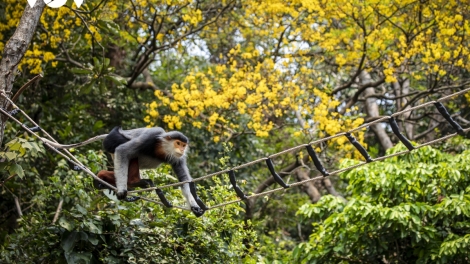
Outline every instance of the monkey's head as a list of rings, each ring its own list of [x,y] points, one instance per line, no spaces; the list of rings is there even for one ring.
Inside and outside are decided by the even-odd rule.
[[[187,137],[183,134],[180,132],[176,131],[172,131],[165,134],[164,139],[165,139],[167,144],[164,144],[166,149],[166,155],[170,157],[175,157],[180,158],[184,156],[188,150],[189,149],[188,145],[189,141]]]
[[[175,153],[176,155],[180,157],[184,155],[186,150],[187,143],[185,143],[177,139],[174,139],[173,142]]]

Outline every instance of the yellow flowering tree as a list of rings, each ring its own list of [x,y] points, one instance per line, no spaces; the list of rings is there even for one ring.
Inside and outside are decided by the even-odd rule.
[[[63,141],[76,142],[107,131],[116,124],[125,127],[157,126],[181,130],[191,137],[191,162],[197,177],[221,167],[226,168],[297,145],[350,130],[364,123],[454,92],[469,86],[469,9],[460,1],[447,0],[411,1],[345,0],[243,1],[135,0],[128,1],[86,0],[80,8],[73,4],[56,9],[46,7],[24,57],[18,64],[17,82],[13,86],[12,93],[22,93],[17,102],[41,123],[41,127]],[[452,129],[431,105],[399,117],[400,130],[411,140],[429,140]],[[376,157],[398,142],[385,122],[353,134]],[[5,0],[0,6],[5,15],[0,17],[0,56],[6,56],[5,45],[17,27],[26,4],[24,0]],[[344,136],[314,146],[329,170],[334,168],[341,157],[357,158],[361,157]],[[309,160],[303,150],[274,159],[277,168],[288,181],[305,179],[316,174],[282,170]],[[252,219],[257,205],[262,204],[263,215],[277,215],[284,209],[288,218],[295,213],[294,198],[285,204],[267,199],[246,204],[247,218]],[[253,167],[237,175],[246,181],[245,190],[259,192],[272,185],[265,167]],[[293,190],[289,194],[301,201],[317,201],[319,191],[338,195],[327,178],[322,185],[305,186],[309,197]],[[457,97],[446,105],[457,121],[467,124],[469,95]],[[297,231],[289,220],[268,219],[268,224],[278,238]],[[40,82],[20,92],[21,85],[39,73],[45,76]],[[43,162],[37,170],[52,174],[56,169]],[[23,197],[32,197],[29,188],[23,188]],[[7,124],[11,135],[18,134],[12,125]],[[277,227],[287,223],[282,234]],[[269,254],[280,254],[274,249]]]
[[[443,91],[456,91],[469,83],[465,76],[470,67],[464,62],[469,60],[468,40],[469,28],[467,9],[455,1],[430,1],[425,4],[418,1],[345,1],[243,1],[239,9],[233,11],[201,34],[213,64],[192,69],[183,80],[171,86],[170,93],[155,92],[156,100],[148,106],[148,115],[145,120],[152,126],[156,120],[163,120],[169,127],[179,129],[184,124],[212,131],[214,141],[244,132],[251,132],[260,137],[267,137],[272,130],[287,124],[292,125],[295,113],[300,112],[302,117],[310,121],[303,127],[298,127],[293,134],[297,136],[311,129],[320,137],[337,133],[361,124],[362,119],[355,117],[362,114],[367,118],[375,118],[387,110],[398,111],[420,102],[429,95],[441,96]],[[429,127],[417,125],[407,132],[411,139],[420,139],[413,136]],[[392,105],[379,112],[370,111],[370,106],[379,103]],[[367,74],[368,78],[361,78],[361,73]],[[366,104],[360,102],[376,98]],[[413,116],[423,115],[420,111]],[[405,118],[414,119],[408,114]],[[385,149],[391,146],[385,143]]]

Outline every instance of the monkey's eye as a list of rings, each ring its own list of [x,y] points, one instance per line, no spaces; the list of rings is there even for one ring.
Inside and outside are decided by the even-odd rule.
[[[181,145],[180,142],[181,141],[176,141],[176,143],[179,147]]]

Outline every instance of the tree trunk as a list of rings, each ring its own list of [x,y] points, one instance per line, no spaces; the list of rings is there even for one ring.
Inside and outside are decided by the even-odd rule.
[[[309,181],[311,182],[306,182],[305,184],[301,185],[302,190],[309,196],[312,203],[315,203],[319,201],[321,197],[321,195],[317,188],[315,186],[313,181]],[[297,180],[300,181],[306,180],[310,179],[310,178],[307,172],[302,168],[303,169],[298,169],[296,172]]]
[[[15,80],[19,62],[21,61],[31,41],[45,5],[44,1],[41,0],[36,2],[36,3],[32,9],[27,2],[26,7],[19,23],[14,33],[5,46],[0,64],[0,93],[4,94],[10,98],[11,98],[11,91]],[[1,117],[0,119],[0,147],[2,144],[4,133],[5,123]],[[0,96],[0,107],[6,109],[8,104],[4,98]]]
[[[410,93],[410,82],[408,78],[406,78],[401,85],[399,82],[394,82],[393,85],[395,97],[399,97]],[[414,135],[414,125],[408,122],[399,122],[401,128],[402,128],[408,139],[413,139]],[[407,104],[408,100],[407,97],[405,97],[397,99],[396,103],[397,107],[396,106],[397,111],[401,111],[409,108],[412,106],[407,106],[407,107],[403,109],[403,106]],[[396,118],[398,119],[397,121],[401,119],[405,120],[409,119],[412,113],[413,112],[407,112],[402,115],[403,116]]]
[[[370,126],[372,130],[378,138],[380,143],[382,147],[386,150],[394,146],[393,145],[390,138],[386,132],[384,127],[379,123]],[[365,102],[365,111],[368,117],[379,117],[379,110],[377,102],[377,99],[373,97],[368,97]],[[362,71],[359,77],[362,84],[371,82],[371,76],[366,71]],[[364,96],[367,97],[368,95],[375,94],[375,90],[372,86],[371,88],[367,88],[364,92]]]

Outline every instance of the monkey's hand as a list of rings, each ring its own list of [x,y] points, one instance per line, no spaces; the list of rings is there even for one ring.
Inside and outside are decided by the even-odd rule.
[[[202,209],[201,208],[192,206],[191,209],[192,213],[193,212],[195,216],[199,217],[203,215],[205,211]]]
[[[122,200],[126,198],[127,196],[127,190],[120,190],[122,191],[117,191],[116,195],[119,200]]]

